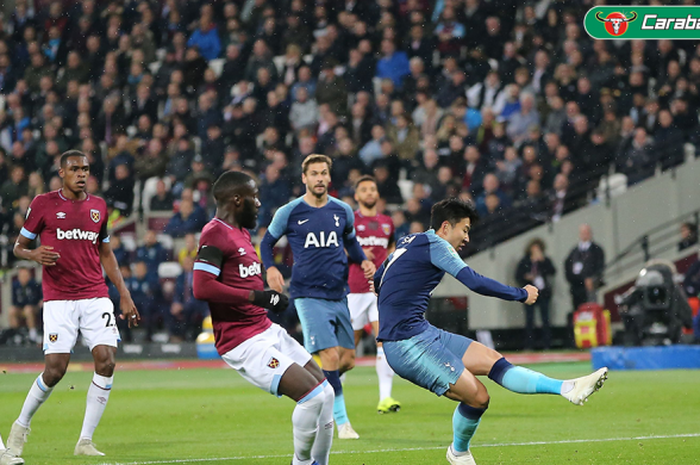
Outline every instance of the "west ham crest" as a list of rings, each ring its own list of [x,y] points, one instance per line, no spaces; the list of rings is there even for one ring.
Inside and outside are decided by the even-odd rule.
[[[57,341],[58,337],[58,334],[56,333],[53,333],[49,334],[49,341],[53,343]]]
[[[388,224],[382,224],[382,230],[385,235],[390,235],[391,231],[391,226]]]
[[[272,369],[276,369],[279,365],[279,361],[275,358],[273,356],[268,363],[267,366]]]
[[[99,223],[101,216],[100,211],[96,209],[91,209],[90,212],[90,216],[93,222],[95,223]]]

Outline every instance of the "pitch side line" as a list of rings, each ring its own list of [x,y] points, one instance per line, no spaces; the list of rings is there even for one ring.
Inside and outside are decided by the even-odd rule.
[[[695,438],[700,437],[700,433],[687,433],[689,434],[666,435],[657,435],[594,439],[578,439],[554,441],[543,441],[508,443],[496,443],[475,445],[474,448],[489,447],[498,447],[521,446],[546,445],[613,442],[622,441],[647,440],[664,439]],[[244,460],[257,459],[280,458],[288,457],[292,454],[280,454],[276,455],[240,456],[235,457],[188,459],[163,460],[155,461],[103,463],[97,465],[153,465],[174,464],[201,463],[222,461],[229,460]],[[439,450],[443,449],[447,446],[436,446],[434,447],[398,448],[378,449],[374,450],[332,451],[332,455],[369,454],[376,453]]]

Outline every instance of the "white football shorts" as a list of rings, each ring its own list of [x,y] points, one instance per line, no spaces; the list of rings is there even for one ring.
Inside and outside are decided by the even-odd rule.
[[[366,293],[351,293],[347,295],[348,305],[351,317],[353,330],[362,330],[366,324],[373,322],[378,321],[378,315],[377,298],[375,294],[371,292]]]
[[[271,327],[259,334],[252,337],[223,355],[222,358],[227,364],[240,373],[242,377],[255,386],[267,392],[280,397],[278,390],[281,379],[288,368],[295,363],[303,367],[312,359],[311,355],[279,325],[273,323]]]
[[[79,300],[60,300],[48,301],[44,303],[43,312],[44,327],[43,348],[45,354],[71,353],[76,343],[79,331],[90,350],[99,345],[116,347],[121,340],[116,323],[113,305],[110,299],[103,297]]]

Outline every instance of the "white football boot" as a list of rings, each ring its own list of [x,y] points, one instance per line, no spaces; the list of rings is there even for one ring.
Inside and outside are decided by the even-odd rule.
[[[350,422],[343,423],[345,424],[338,425],[338,439],[359,439],[359,435],[351,426]]]
[[[599,390],[603,385],[607,378],[608,368],[604,367],[586,376],[566,381],[572,383],[573,383],[573,388],[562,395],[571,402],[577,405],[584,405],[590,395]]]
[[[446,457],[448,462],[452,465],[477,465],[470,451],[465,452],[458,455],[453,451],[452,445],[450,445],[447,450]]]
[[[105,454],[97,450],[92,440],[88,439],[80,439],[77,444],[74,451],[74,455],[93,456],[104,456]]]

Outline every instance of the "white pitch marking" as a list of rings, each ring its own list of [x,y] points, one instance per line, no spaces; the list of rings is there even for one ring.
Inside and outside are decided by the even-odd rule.
[[[512,443],[495,443],[475,445],[474,448],[489,447],[501,447],[566,444],[611,442],[624,441],[666,439],[691,438],[695,438],[700,437],[700,433],[686,433],[688,434],[666,435],[656,435],[629,437],[608,438],[594,439],[578,439],[555,441],[543,441]],[[261,459],[290,457],[290,454],[274,455],[242,456],[233,457],[188,459],[181,459],[154,461],[134,462],[101,463],[97,465],[154,465],[213,462],[229,460],[238,460]],[[365,453],[406,452],[415,451],[438,450],[446,448],[446,446],[436,446],[434,447],[400,448],[394,448],[370,450],[338,451],[332,451],[331,454],[340,455],[344,455]]]

